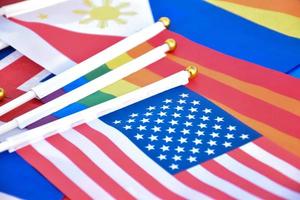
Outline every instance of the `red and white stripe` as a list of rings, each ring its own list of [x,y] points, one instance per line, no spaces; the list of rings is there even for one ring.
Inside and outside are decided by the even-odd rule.
[[[80,195],[86,199],[98,197],[134,199],[132,198],[145,199],[223,199],[281,199],[285,198],[294,199],[300,198],[299,168],[300,159],[276,147],[268,148],[272,144],[267,139],[263,138],[247,144],[227,154],[222,155],[214,159],[174,175],[169,174],[139,149],[125,136],[121,132],[99,120],[96,120],[88,124],[80,125],[74,129],[52,137],[43,142],[32,145],[35,150],[20,151],[22,155],[51,180],[55,179],[54,184],[71,198]],[[53,174],[60,174],[60,176],[53,177]],[[287,155],[283,160],[281,154]],[[42,157],[42,162],[39,161],[38,157]]]
[[[163,169],[140,150],[126,137],[117,130],[98,120],[86,125],[82,125],[73,130],[68,131],[48,139],[42,143],[33,144],[33,148],[49,162],[54,168],[50,170],[59,170],[64,176],[55,177],[58,179],[71,180],[73,187],[77,187],[91,198],[97,196],[100,191],[91,191],[84,189],[76,177],[71,177],[75,174],[84,172],[86,176],[93,180],[101,189],[115,198],[121,198],[125,195],[137,199],[180,199],[184,198],[193,199],[210,199],[210,197],[187,186]],[[91,178],[95,172],[110,178],[103,179],[96,182],[96,179]],[[71,198],[76,196],[75,192],[66,193],[65,188],[58,187]],[[43,172],[47,169],[42,166],[33,165]],[[31,153],[26,156],[32,156],[32,160],[38,157]],[[82,163],[89,163],[90,167],[84,167]],[[109,188],[107,182],[113,182]],[[69,168],[60,164],[69,165]],[[80,157],[82,162],[77,162]],[[63,170],[69,169],[68,173]],[[76,173],[71,171],[76,170]],[[49,174],[49,168],[47,170]]]
[[[273,144],[267,138],[261,138],[237,149],[206,162],[201,165],[193,167],[186,172],[182,172],[176,175],[179,178],[192,186],[197,187],[197,184],[203,184],[203,182],[217,189],[222,192],[228,197],[228,195],[239,199],[254,199],[254,197],[248,196],[250,194],[261,199],[300,199],[300,194],[299,169],[300,159],[297,157],[283,150],[279,147]],[[207,190],[216,198],[221,198],[220,194],[216,194],[214,190]],[[285,160],[280,157],[284,155],[285,156]]]
[[[41,71],[37,74],[33,76],[33,77],[26,81],[21,85],[17,88],[20,90],[26,92],[30,90],[32,88],[36,86],[44,79],[50,75],[52,74],[46,70],[43,70]]]
[[[25,93],[18,87],[22,87],[24,83],[32,82],[33,78],[39,75],[44,69],[35,63],[24,56],[22,56],[16,51],[0,61],[0,87],[4,88],[6,92],[7,98],[4,99],[4,101],[0,102],[0,106],[19,96]],[[19,108],[5,115],[0,117],[0,121],[8,121],[42,104],[38,100],[33,100],[23,105]]]

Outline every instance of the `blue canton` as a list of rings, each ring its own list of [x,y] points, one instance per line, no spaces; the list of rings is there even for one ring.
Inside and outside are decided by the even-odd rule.
[[[261,136],[256,132],[245,125],[203,97],[181,86],[137,103],[135,104],[102,117],[101,120],[114,127],[126,136],[146,154],[162,167],[170,173],[174,174],[216,157],[243,145]]]

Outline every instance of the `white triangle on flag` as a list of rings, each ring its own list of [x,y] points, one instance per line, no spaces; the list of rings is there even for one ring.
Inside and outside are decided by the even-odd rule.
[[[16,16],[15,18],[29,22],[38,22],[46,24],[77,32],[103,35],[124,36],[128,36],[141,29],[148,26],[154,22],[150,6],[148,0],[71,0],[44,8],[28,13]]]

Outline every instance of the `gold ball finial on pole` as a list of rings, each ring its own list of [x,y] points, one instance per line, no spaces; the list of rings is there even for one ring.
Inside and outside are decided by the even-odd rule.
[[[175,40],[173,39],[168,39],[165,41],[165,45],[166,43],[169,47],[169,51],[172,51],[176,49],[177,44]]]
[[[198,73],[198,68],[195,66],[191,65],[187,67],[186,69],[187,73],[188,71],[190,75],[189,79],[192,79],[196,77]]]
[[[163,25],[167,28],[170,26],[171,20],[167,17],[162,17],[158,20],[163,23]]]
[[[0,88],[0,101],[4,99],[5,97],[5,90],[2,88]]]

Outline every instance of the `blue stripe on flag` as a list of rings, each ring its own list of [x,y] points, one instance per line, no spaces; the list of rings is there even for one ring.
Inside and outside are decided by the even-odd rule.
[[[4,58],[10,54],[15,51],[15,49],[11,47],[6,47],[8,48],[5,48],[1,50],[0,51],[0,60]]]
[[[167,16],[171,18],[171,25],[170,29],[196,42],[217,50],[230,55],[273,69],[283,72],[286,72],[295,66],[300,63],[300,40],[295,38],[290,37],[268,29],[207,3],[203,1],[195,0],[184,1],[180,0],[163,0],[165,1],[150,0],[152,11],[156,21],[162,16]]]

